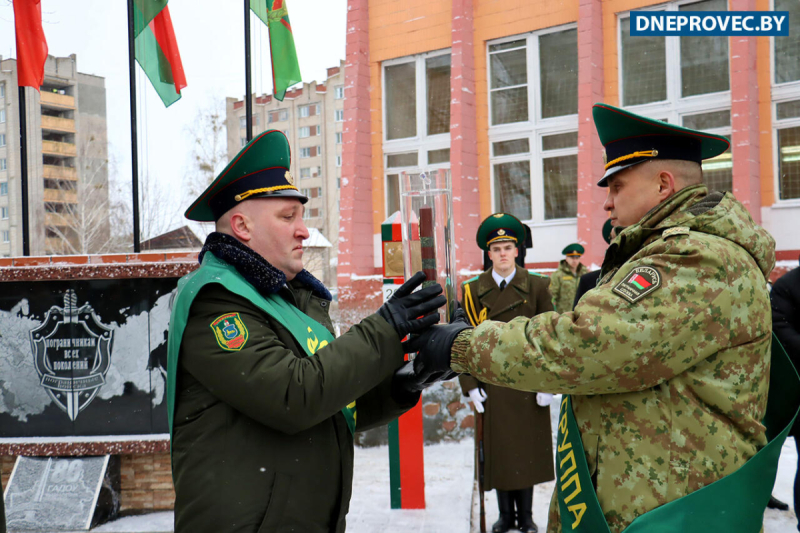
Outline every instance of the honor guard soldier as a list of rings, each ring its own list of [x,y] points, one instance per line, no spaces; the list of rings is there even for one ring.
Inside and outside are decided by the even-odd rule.
[[[420,332],[438,320],[438,313],[419,319],[445,303],[439,284],[411,293],[425,278],[421,272],[403,285],[381,309],[335,340],[329,312],[332,294],[303,267],[303,241],[309,234],[302,220],[307,198],[298,191],[290,172],[290,150],[284,133],[272,130],[258,136],[247,144],[184,214],[190,220],[216,222],[216,231],[209,235],[200,254],[201,268],[181,279],[173,305],[169,331],[167,396],[175,499],[175,529],[176,533],[301,531],[305,533],[343,533],[353,484],[353,432],[388,422],[416,404],[426,377],[407,373],[400,339],[415,331]]]
[[[585,251],[584,247],[576,242],[567,246],[562,250],[562,254],[565,255],[565,259],[561,260],[558,268],[550,277],[550,290],[552,297],[555,310],[560,313],[566,312],[572,309],[572,305],[575,297],[580,277],[589,272],[589,269],[581,263],[581,258]]]
[[[411,342],[407,350],[421,349],[414,362],[417,368],[467,373],[481,381],[520,390],[563,393],[556,456],[557,486],[550,508],[548,531],[635,533],[656,531],[695,532],[759,532],[770,493],[781,445],[797,408],[798,380],[779,345],[772,349],[772,324],[767,279],[775,263],[775,241],[731,194],[709,191],[703,183],[701,161],[724,153],[730,146],[725,137],[671,125],[601,103],[593,107],[594,121],[608,161],[598,185],[609,190],[604,205],[614,226],[625,227],[607,249],[598,286],[584,295],[571,313],[551,312],[509,322],[485,321],[473,329],[463,321],[434,327]],[[769,398],[769,414],[777,414],[789,402],[791,415],[765,418]]]
[[[478,414],[483,412],[484,490],[496,489],[500,516],[491,531],[501,533],[516,528],[526,533],[539,531],[532,519],[533,485],[554,479],[552,459],[552,436],[549,405],[553,395],[521,391],[481,382],[467,374],[462,374],[459,379],[463,393],[470,397]],[[548,288],[549,281],[547,277],[531,273],[516,264],[520,244],[526,233],[524,224],[511,214],[498,213],[490,216],[480,224],[476,237],[478,246],[488,252],[492,267],[462,285],[463,308],[474,327],[486,319],[506,322],[517,317],[530,317],[553,309]]]

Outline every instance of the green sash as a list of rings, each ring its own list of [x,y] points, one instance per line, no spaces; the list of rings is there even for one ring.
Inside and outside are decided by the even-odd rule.
[[[192,302],[201,289],[207,284],[216,283],[223,285],[226,289],[247,299],[287,329],[302,347],[308,356],[312,356],[319,350],[333,341],[334,337],[328,329],[277,295],[263,296],[239,274],[235,268],[208,252],[204,255],[201,268],[180,279],[171,314],[168,343],[167,386],[167,402],[170,437],[172,437],[175,404],[176,380],[181,341],[185,330]],[[355,401],[341,410],[345,418],[351,434],[355,433],[356,419]]]
[[[638,517],[625,529],[625,533],[695,533],[732,532],[757,533],[762,529],[764,511],[773,489],[782,445],[796,418],[800,401],[800,379],[783,347],[773,333],[769,396],[764,422],[769,443],[735,472],[688,495],[656,508]],[[561,519],[561,532],[609,533],[609,529],[598,500],[589,472],[580,435],[573,413],[570,396],[562,398],[559,420],[556,464],[557,470],[557,496]]]

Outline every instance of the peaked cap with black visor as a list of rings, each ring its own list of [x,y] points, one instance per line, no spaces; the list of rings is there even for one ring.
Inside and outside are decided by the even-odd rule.
[[[608,187],[608,178],[620,171],[643,162],[654,160],[684,160],[698,163],[721,154],[729,148],[730,142],[722,136],[689,129],[641,116],[607,104],[598,103],[593,106],[593,117],[600,140],[605,148],[605,173],[598,183],[599,187]]]
[[[259,198],[296,198],[304,205],[309,199],[299,191],[290,172],[291,153],[286,136],[278,130],[271,130],[259,134],[244,147],[187,210],[184,215],[188,220],[203,221],[216,221],[226,212],[246,199]]]

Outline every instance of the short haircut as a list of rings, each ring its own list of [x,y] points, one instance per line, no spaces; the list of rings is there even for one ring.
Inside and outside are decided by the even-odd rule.
[[[703,182],[703,175],[701,165],[692,161],[666,159],[662,160],[654,160],[650,163],[656,165],[656,172],[666,170],[672,173],[675,178],[683,187],[700,184]]]

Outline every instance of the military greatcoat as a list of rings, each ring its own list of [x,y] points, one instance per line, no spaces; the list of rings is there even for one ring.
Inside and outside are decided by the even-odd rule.
[[[484,484],[486,490],[496,489],[508,491],[527,488],[554,479],[551,423],[549,407],[541,407],[536,402],[536,393],[516,390],[481,382],[469,375],[462,374],[459,379],[464,395],[479,385],[484,389],[488,397],[484,405],[484,449],[485,453]],[[553,309],[548,290],[549,280],[517,266],[515,275],[507,287],[501,292],[492,276],[491,269],[462,285],[462,296],[468,284],[474,308],[466,301],[462,304],[470,316],[480,316],[484,309],[486,318],[490,320],[508,321],[517,317],[530,317]]]
[[[638,223],[627,228],[613,241],[605,258],[599,287],[585,294],[571,313],[544,313],[528,320],[517,319],[509,323],[486,321],[469,334],[461,333],[452,346],[452,368],[458,372],[468,372],[480,380],[520,389],[572,395],[574,413],[599,502],[612,533],[622,532],[637,516],[697,490],[737,470],[767,442],[763,421],[768,397],[772,323],[767,278],[775,263],[775,241],[731,194],[709,193],[704,185],[683,188],[653,209]],[[556,499],[552,499],[548,529],[550,533],[561,531]]]
[[[588,268],[584,264],[579,264],[576,274],[573,274],[565,259],[561,261],[556,271],[551,274],[550,279],[550,292],[552,296],[555,311],[561,313],[567,312],[572,309],[578,286],[578,282],[581,276],[589,272]]]
[[[309,358],[289,331],[253,303],[218,284],[208,284],[200,292],[193,302],[181,345],[172,448],[173,476],[176,491],[175,533],[202,532],[269,533],[276,532],[343,533],[351,495],[354,457],[353,438],[339,409],[357,397],[357,431],[388,422],[412,407],[417,398],[398,404],[391,393],[392,372],[404,361],[399,339],[393,328],[381,317],[373,314]],[[277,294],[334,333],[327,302],[295,279]],[[239,351],[222,350],[210,326],[219,315],[236,313],[248,331],[248,340]]]

